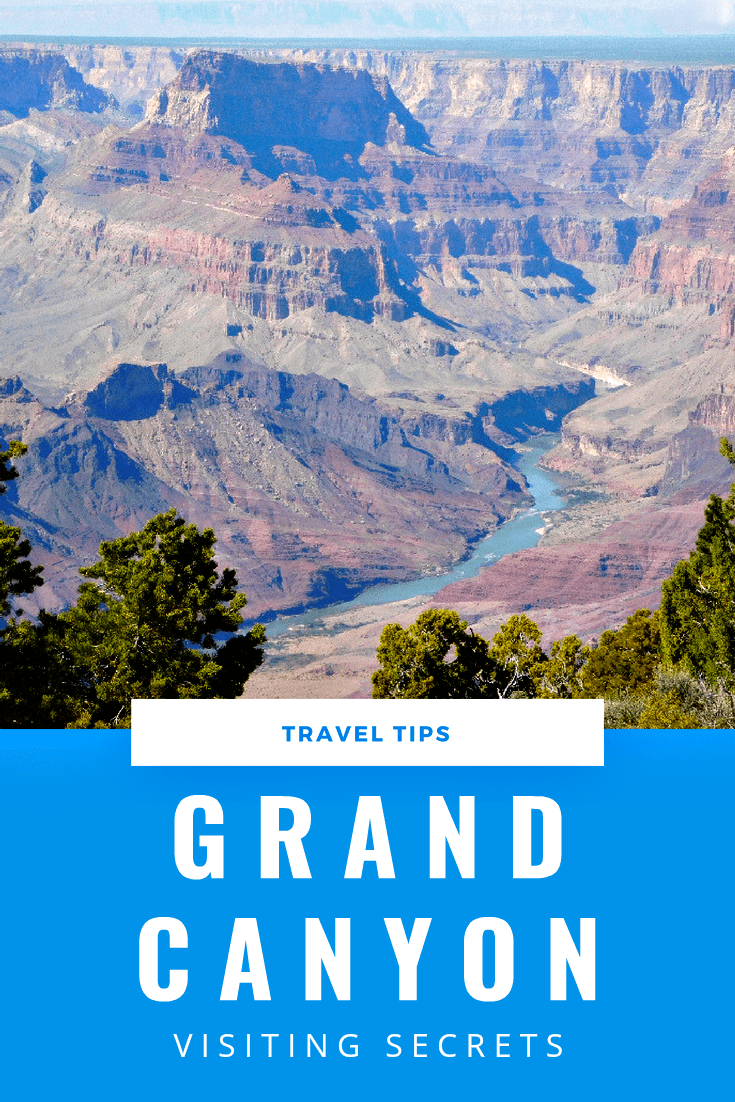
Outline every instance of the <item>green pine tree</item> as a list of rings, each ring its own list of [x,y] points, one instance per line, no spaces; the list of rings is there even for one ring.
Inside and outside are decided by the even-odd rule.
[[[20,528],[0,521],[0,726],[14,726],[17,718],[16,703],[20,694],[24,695],[33,686],[29,676],[35,669],[36,651],[28,669],[26,661],[18,663],[19,652],[15,650],[12,644],[23,622],[22,634],[24,642],[33,641],[34,627],[19,619],[22,615],[22,608],[16,607],[14,599],[31,593],[43,584],[42,567],[32,565],[27,557],[31,552],[30,541],[23,539]],[[18,441],[11,441],[6,449],[0,452],[0,496],[6,493],[7,483],[18,477],[18,471],[12,461],[24,455],[27,447]],[[30,657],[30,650],[26,647],[25,658]]]
[[[237,634],[247,598],[237,592],[237,577],[231,568],[219,574],[213,551],[216,540],[212,529],[201,531],[171,511],[152,518],[141,531],[101,545],[99,562],[80,571],[87,580],[80,586],[78,604],[57,616],[41,610],[36,623],[22,617],[22,610],[12,607],[12,598],[31,592],[42,583],[41,570],[26,560],[31,548],[17,527],[0,524],[0,727],[124,727],[129,725],[132,698],[233,698],[241,695],[245,681],[263,659],[264,628],[258,624],[245,634]],[[18,473],[9,461],[25,452],[25,446],[13,442],[0,456],[0,494]]]
[[[535,683],[540,677],[547,658],[540,645],[542,634],[537,624],[524,614],[511,616],[494,635],[488,657],[494,669],[495,695],[501,698],[516,696],[535,696]]]
[[[735,682],[735,482],[726,500],[713,493],[705,509],[705,522],[698,535],[695,548],[688,559],[680,562],[662,588],[661,623],[661,650],[664,663],[671,668],[704,678],[711,685],[723,684],[731,688]],[[724,439],[721,443],[722,453],[735,465],[735,454],[731,445]]]
[[[211,529],[201,531],[171,510],[150,520],[141,531],[100,545],[100,561],[80,571],[89,580],[80,586],[78,604],[58,617],[60,640],[76,679],[74,726],[129,726],[130,703],[133,698],[232,698],[240,696],[246,679],[263,660],[264,627],[256,625],[245,635],[234,634],[241,625],[246,596],[237,593],[236,571],[227,568],[219,575],[213,552],[216,537]],[[217,642],[221,635],[230,635],[226,642]]]
[[[30,542],[22,538],[21,529],[0,521],[0,617],[3,621],[10,615],[12,607],[12,598],[29,594],[43,584],[42,567],[31,565],[27,558],[31,551]],[[16,441],[11,441],[6,451],[0,451],[0,496],[6,493],[7,483],[18,477],[18,471],[11,461],[25,454],[27,450],[26,446]]]
[[[630,616],[620,629],[603,632],[596,646],[585,648],[584,656],[586,660],[580,673],[581,690],[579,695],[590,698],[615,697],[624,692],[635,692],[643,690],[651,683],[660,662],[660,619],[657,611],[652,614],[648,609],[640,609]]]
[[[549,659],[539,664],[534,671],[534,695],[540,698],[567,699],[583,696],[582,672],[590,653],[590,648],[585,646],[576,634],[552,642]]]
[[[488,656],[488,642],[472,632],[455,611],[433,608],[423,613],[406,630],[396,623],[386,625],[382,632],[377,652],[379,667],[373,675],[373,698],[436,699],[468,698],[498,695],[494,691],[493,666]]]
[[[540,646],[541,632],[537,625],[525,615],[512,616],[493,637],[492,644],[471,630],[455,611],[444,609],[432,609],[422,613],[406,630],[397,624],[389,624],[383,630],[377,653],[379,667],[372,677],[374,698],[403,698],[460,699],[509,697],[513,695],[533,695],[534,677],[546,658]]]

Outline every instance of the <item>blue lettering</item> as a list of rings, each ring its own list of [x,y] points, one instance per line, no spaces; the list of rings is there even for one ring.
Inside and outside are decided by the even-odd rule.
[[[308,726],[299,726],[299,741],[307,741],[311,742],[312,729]]]
[[[348,738],[351,727],[347,726],[345,730],[343,735],[342,730],[339,726],[336,726],[336,730],[338,737],[341,742],[345,742]]]
[[[367,726],[360,726],[355,728],[355,733],[354,737],[356,742],[358,741],[363,742],[367,742]]]
[[[316,739],[318,741],[327,740],[331,742],[333,741],[330,733],[328,727],[322,726]]]

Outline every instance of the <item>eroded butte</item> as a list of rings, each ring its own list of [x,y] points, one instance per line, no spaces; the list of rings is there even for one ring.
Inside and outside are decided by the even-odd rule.
[[[550,637],[567,627],[592,635],[641,604],[655,605],[662,577],[689,548],[707,495],[727,478],[716,451],[718,434],[733,432],[733,343],[735,331],[735,71],[728,68],[648,67],[596,62],[508,62],[401,51],[181,51],[159,47],[13,47],[0,49],[0,373],[0,433],[29,443],[22,477],[1,501],[2,515],[25,528],[48,569],[43,603],[58,608],[73,598],[77,567],[93,558],[96,545],[171,505],[219,533],[222,562],[237,566],[254,614],[291,610],[345,597],[371,583],[442,571],[529,500],[513,451],[549,428],[563,435],[545,461],[568,480],[570,500],[533,551],[522,552],[437,596],[483,626],[519,608],[535,609]],[[283,642],[256,678],[308,678],[309,642],[301,636],[301,660],[288,663]],[[369,661],[346,660],[339,692],[364,691]],[[349,634],[334,633],[332,649],[349,651]]]

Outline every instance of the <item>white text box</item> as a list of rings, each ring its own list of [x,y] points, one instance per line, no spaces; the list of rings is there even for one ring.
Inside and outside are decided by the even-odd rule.
[[[147,766],[600,766],[604,764],[603,700],[256,700],[135,700],[132,713],[132,765]]]

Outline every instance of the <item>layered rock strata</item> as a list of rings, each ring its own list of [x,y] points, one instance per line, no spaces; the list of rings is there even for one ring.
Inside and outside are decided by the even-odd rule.
[[[16,49],[0,46],[0,110],[18,118],[27,116],[32,109],[45,110],[51,108],[68,108],[88,112],[100,112],[111,103],[106,93],[86,83],[81,73],[70,65],[66,58],[50,51],[39,49]]]
[[[324,319],[311,328],[328,341],[333,330],[329,315],[392,325],[419,318],[427,338],[407,334],[406,370],[412,383],[421,376],[425,350],[455,332],[458,359],[452,375],[491,381],[467,336],[516,341],[535,327],[575,311],[596,292],[585,267],[592,266],[595,280],[624,265],[637,240],[659,224],[655,216],[635,215],[614,195],[567,198],[560,190],[524,179],[504,180],[491,168],[429,149],[425,129],[400,103],[385,80],[362,70],[334,70],[321,66],[258,63],[231,55],[204,51],[188,57],[174,81],[152,99],[146,120],[129,130],[110,130],[79,144],[79,153],[47,177],[42,188],[1,225],[8,294],[26,302],[25,270],[37,271],[36,294],[47,301],[58,300],[71,278],[84,337],[49,370],[56,378],[89,378],[102,327],[129,357],[164,357],[183,367],[165,315],[192,313],[187,301],[207,296],[232,303],[237,311],[226,320],[253,354],[250,317],[274,326],[305,311]],[[151,300],[156,318],[148,342],[141,342],[117,303],[113,318],[104,318],[114,280],[127,302]],[[545,383],[550,371],[532,360],[536,383]],[[331,371],[345,379],[342,357],[332,357]],[[233,344],[215,344],[210,330],[206,344],[213,354]],[[276,349],[256,354],[274,364]],[[387,344],[395,347],[396,335],[385,330]],[[21,358],[33,348],[26,338]],[[6,340],[9,356],[19,350]]]
[[[6,373],[20,372],[45,399],[5,397],[29,415],[5,423],[38,443],[32,499],[17,504],[53,556],[67,595],[73,570],[66,533],[78,526],[88,549],[169,503],[218,518],[227,554],[252,576],[259,609],[337,597],[379,577],[399,578],[447,562],[519,498],[504,460],[520,437],[563,421],[563,444],[551,461],[608,495],[604,508],[694,508],[715,476],[714,422],[730,426],[726,388],[735,367],[735,271],[731,190],[735,120],[732,71],[586,63],[506,62],[370,52],[240,56],[207,51],[191,55],[78,47],[82,87],[59,52],[41,63],[19,50],[6,63],[26,61],[27,93],[0,129],[2,349]],[[649,599],[672,556],[641,530],[611,536],[611,548],[575,549],[559,568],[595,598],[584,614]],[[131,129],[120,113],[102,119],[96,87],[114,94],[135,118],[145,89],[155,94],[144,119]],[[217,371],[241,376],[211,385],[183,370],[221,355]],[[43,482],[72,485],[66,455],[75,456],[78,486],[54,497]],[[541,565],[527,598],[547,616]],[[253,427],[242,465],[234,417]],[[296,398],[284,398],[267,365],[279,368]],[[567,541],[580,526],[579,512],[555,529]],[[348,399],[313,373],[351,383]],[[326,444],[312,458],[309,424]],[[575,411],[593,378],[599,395]],[[40,439],[56,442],[42,463]],[[381,393],[380,414],[364,392]],[[100,372],[111,358],[129,367]],[[525,588],[508,576],[509,596]],[[536,561],[521,557],[518,577]],[[80,397],[61,401],[72,385]]]
[[[671,203],[689,199],[693,185],[713,170],[733,140],[735,129],[735,71],[726,67],[633,65],[613,62],[480,59],[395,50],[283,50],[264,47],[247,50],[254,57],[288,57],[361,68],[387,77],[399,97],[426,128],[436,148],[493,165],[500,172],[520,173],[566,189],[610,189],[656,214],[666,210]]]
[[[62,405],[51,408],[40,401],[17,379],[5,380],[0,388],[0,433],[4,439],[20,438],[29,445],[21,476],[0,502],[4,519],[20,525],[47,567],[49,584],[39,595],[48,608],[73,599],[79,566],[94,559],[99,542],[127,532],[158,512],[174,506],[195,523],[216,528],[221,564],[234,565],[249,596],[252,615],[275,609],[285,610],[344,597],[373,582],[402,580],[421,572],[440,570],[466,552],[468,544],[508,516],[525,498],[524,482],[500,457],[492,438],[492,410],[449,413],[386,405],[355,394],[335,380],[265,370],[222,360],[173,376],[163,364],[119,364],[88,391],[70,394]],[[558,417],[575,401],[575,394],[560,390],[538,394],[538,417]]]

